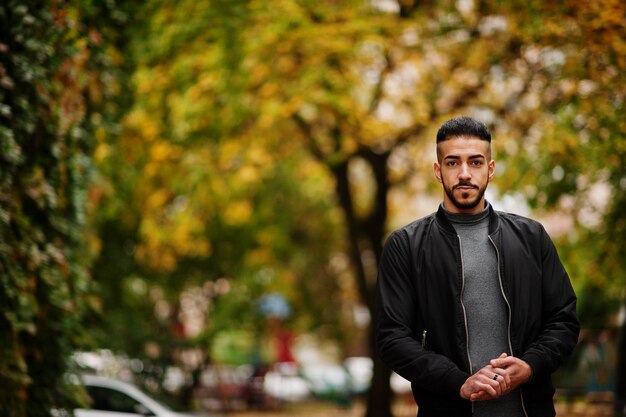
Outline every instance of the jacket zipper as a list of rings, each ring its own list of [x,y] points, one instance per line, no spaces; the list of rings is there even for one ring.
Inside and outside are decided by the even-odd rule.
[[[513,352],[511,338],[511,330],[512,310],[508,299],[504,291],[502,279],[500,271],[500,265],[501,263],[499,250],[490,234],[488,237],[494,248],[496,252],[497,258],[497,270],[501,293],[505,302],[507,306],[508,312],[508,324],[507,333],[509,349],[512,356]],[[521,387],[519,390],[521,402],[523,412],[525,416],[528,417],[525,405]]]
[[[469,331],[468,326],[467,315],[465,306],[463,302],[464,286],[465,282],[464,275],[464,265],[462,251],[462,244],[461,239],[458,234],[457,236],[459,243],[459,248],[461,263],[461,273],[462,283],[460,297],[460,302],[463,312],[466,338],[465,342],[466,352],[468,360],[469,366],[469,370],[470,376],[473,372],[473,368],[470,354],[469,349]],[[475,407],[474,402],[471,402],[472,415],[475,411]]]
[[[422,339],[421,344],[422,348],[426,348],[426,341],[427,331],[425,328],[422,333]]]

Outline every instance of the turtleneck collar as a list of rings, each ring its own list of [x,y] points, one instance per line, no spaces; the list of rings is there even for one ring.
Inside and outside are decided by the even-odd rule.
[[[455,213],[447,211],[441,202],[441,207],[446,216],[450,222],[455,223],[477,223],[487,218],[489,214],[490,210],[489,211],[490,205],[485,199],[485,207],[481,212],[472,214],[460,213]]]

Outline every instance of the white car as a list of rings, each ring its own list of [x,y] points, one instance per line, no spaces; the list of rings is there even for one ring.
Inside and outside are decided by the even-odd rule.
[[[81,375],[80,379],[91,399],[91,405],[89,409],[80,408],[74,410],[75,417],[137,417],[141,416],[166,417],[188,417],[193,416],[198,417],[198,414],[184,414],[173,411],[168,407],[152,398],[133,385],[122,381],[101,376],[87,375]]]

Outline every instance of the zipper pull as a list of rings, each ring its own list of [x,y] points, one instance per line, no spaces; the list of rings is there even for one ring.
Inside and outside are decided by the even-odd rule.
[[[427,331],[425,328],[422,333],[422,339],[421,344],[422,348],[425,348],[426,346],[426,339]]]

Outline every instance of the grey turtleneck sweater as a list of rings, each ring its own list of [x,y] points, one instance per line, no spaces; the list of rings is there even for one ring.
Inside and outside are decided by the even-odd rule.
[[[445,213],[460,237],[464,286],[462,296],[462,300],[467,317],[469,354],[473,373],[487,365],[491,359],[497,358],[503,353],[511,354],[508,339],[508,312],[498,275],[498,263],[496,250],[488,237],[489,215],[489,206],[486,202],[486,207],[481,213],[473,214]],[[494,400],[475,402],[474,409],[474,417],[515,417],[524,415],[518,389],[503,397]]]

